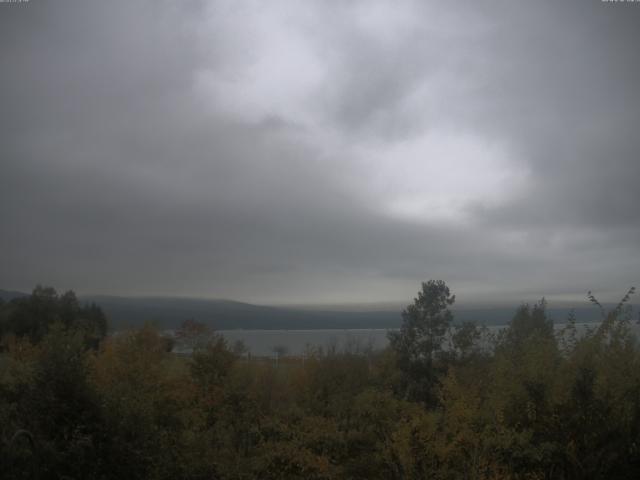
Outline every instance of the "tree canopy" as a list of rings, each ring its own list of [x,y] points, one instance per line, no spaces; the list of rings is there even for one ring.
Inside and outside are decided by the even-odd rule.
[[[194,340],[194,354],[171,353],[164,335],[151,326],[103,337],[97,348],[87,343],[86,328],[71,296],[40,290],[24,303],[10,302],[2,306],[3,321],[19,307],[42,316],[21,334],[4,329],[0,342],[0,478],[105,479],[327,479],[543,479],[552,480],[634,478],[640,477],[640,346],[634,334],[628,294],[614,310],[603,312],[603,322],[581,331],[572,317],[563,328],[554,329],[543,302],[519,307],[503,333],[492,337],[472,324],[453,325],[449,308],[455,299],[444,282],[425,282],[415,301],[405,309],[403,329],[391,336],[391,347],[380,351],[328,348],[309,349],[303,358],[289,355],[278,358],[241,356],[221,336],[189,320],[179,335]]]
[[[412,304],[408,305],[402,313],[403,324],[398,332],[389,332],[390,345],[397,357],[398,366],[406,375],[407,384],[405,388],[407,395],[411,398],[432,401],[434,387],[440,354],[447,334],[450,328],[453,316],[449,308],[455,301],[455,295],[451,294],[449,287],[441,280],[432,280],[422,283],[422,287]]]
[[[59,295],[54,288],[37,285],[29,296],[17,298],[0,305],[0,335],[12,334],[21,337],[26,337],[35,342],[40,341],[54,325],[59,324],[66,328],[75,329],[82,331],[86,342],[96,345],[107,333],[107,319],[101,308],[92,303],[87,305],[81,304],[72,290]]]

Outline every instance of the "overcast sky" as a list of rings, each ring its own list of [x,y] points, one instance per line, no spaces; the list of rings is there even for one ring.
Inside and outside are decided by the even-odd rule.
[[[29,290],[38,282],[83,293],[205,296],[274,304],[406,301],[416,294],[421,280],[444,278],[461,300],[529,300],[545,295],[551,298],[582,298],[589,288],[615,300],[640,279],[640,3],[604,3],[600,1],[298,1],[31,1],[22,4],[0,3],[0,288]]]

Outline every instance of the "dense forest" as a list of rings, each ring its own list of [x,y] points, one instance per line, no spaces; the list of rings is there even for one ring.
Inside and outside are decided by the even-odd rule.
[[[0,303],[0,477],[8,479],[402,479],[563,479],[640,478],[640,348],[631,328],[634,321],[629,303],[632,288],[615,308],[607,310],[589,293],[589,298],[603,319],[591,329],[580,329],[571,315],[562,330],[554,329],[543,302],[518,306],[509,325],[496,336],[472,323],[455,323],[450,307],[456,299],[443,281],[428,281],[402,313],[402,328],[389,334],[390,346],[384,350],[316,348],[301,357],[273,359],[246,358],[240,346],[229,346],[222,337],[197,322],[186,322],[176,335],[195,349],[190,357],[172,353],[172,341],[152,326],[108,335],[107,319],[99,306],[82,304],[72,292],[61,294],[50,288],[37,287],[30,296]]]

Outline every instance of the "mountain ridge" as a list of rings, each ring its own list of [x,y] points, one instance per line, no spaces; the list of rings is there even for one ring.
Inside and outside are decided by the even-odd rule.
[[[395,310],[368,310],[364,304],[362,310],[349,310],[259,305],[227,299],[206,299],[189,297],[139,296],[93,295],[79,295],[79,300],[84,303],[97,303],[107,315],[112,331],[139,327],[149,322],[163,329],[176,329],[184,320],[192,319],[219,330],[244,329],[248,330],[257,329],[273,330],[284,329],[381,329],[398,328],[401,324],[401,308]],[[504,325],[510,321],[518,306],[514,305],[510,307],[476,307],[462,306],[452,308],[455,323],[470,321],[486,325]],[[598,310],[587,304],[573,308],[566,306],[548,308],[548,315],[558,323],[563,323],[573,309],[579,322],[594,322],[600,319]],[[0,298],[6,301],[29,295],[22,292],[0,289]]]

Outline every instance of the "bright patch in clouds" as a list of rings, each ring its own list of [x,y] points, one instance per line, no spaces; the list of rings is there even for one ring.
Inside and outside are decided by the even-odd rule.
[[[213,65],[195,73],[195,90],[211,102],[213,108],[243,121],[256,122],[275,117],[291,122],[307,124],[312,122],[311,105],[315,100],[315,93],[325,80],[325,67],[311,47],[300,24],[292,21],[292,17],[305,18],[305,12],[268,3],[270,5],[256,5],[246,8],[230,7],[211,9],[207,32],[203,32],[202,42],[215,44],[214,51],[221,57],[234,59],[220,67],[213,58]],[[239,23],[244,26],[242,31],[237,31]]]
[[[382,210],[390,216],[408,220],[427,221],[467,222],[475,207],[487,208],[499,206],[526,190],[528,171],[525,165],[513,159],[504,145],[487,141],[480,137],[469,134],[437,132],[399,142],[390,146],[380,145],[360,151],[362,167],[368,178],[374,198],[381,203]]]
[[[414,131],[397,139],[378,140],[375,135],[363,138],[357,131],[340,130],[337,125],[327,121],[330,117],[326,102],[338,98],[343,102],[354,101],[351,97],[336,96],[330,77],[347,66],[326,57],[323,45],[331,41],[309,27],[313,19],[308,10],[276,3],[267,9],[254,4],[248,9],[226,4],[210,10],[209,31],[202,40],[215,44],[214,51],[226,58],[233,58],[222,66],[213,61],[209,67],[201,69],[195,76],[195,90],[214,110],[243,122],[258,123],[273,117],[305,128],[306,134],[296,138],[322,154],[326,167],[344,179],[344,187],[361,198],[377,212],[402,221],[468,223],[474,208],[490,208],[501,205],[526,188],[528,173],[523,163],[513,158],[503,143],[488,140],[480,135],[446,128],[433,129],[431,119],[446,117],[447,104],[459,94],[464,82],[455,71],[436,69],[402,94],[394,108],[381,113],[384,118],[395,113],[401,118],[413,118]],[[397,37],[416,28],[416,17],[412,9],[396,11],[387,4],[377,4],[376,8],[360,5],[342,12],[352,19],[354,30],[379,42],[393,44]],[[243,24],[243,33],[230,28]],[[310,162],[309,158],[298,158],[298,163]],[[226,39],[222,44],[217,37]]]

